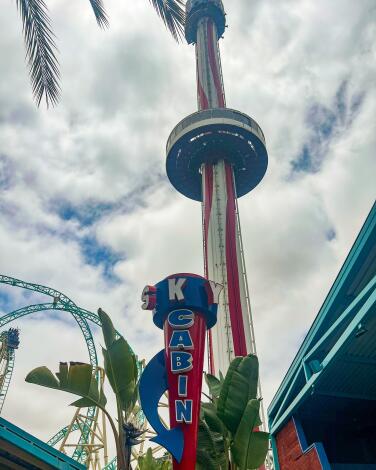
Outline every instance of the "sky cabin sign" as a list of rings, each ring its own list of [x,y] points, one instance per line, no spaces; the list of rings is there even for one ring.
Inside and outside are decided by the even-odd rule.
[[[222,286],[214,282],[193,274],[176,274],[168,277],[154,286],[146,286],[142,292],[143,309],[153,311],[153,320],[156,326],[164,331],[165,349],[159,352],[147,365],[140,380],[140,399],[145,416],[158,435],[151,440],[166,448],[174,458],[174,470],[194,470],[196,459],[197,437],[206,333],[216,323],[218,301]],[[158,401],[166,390],[168,390],[169,402],[170,430],[166,429],[158,415]]]

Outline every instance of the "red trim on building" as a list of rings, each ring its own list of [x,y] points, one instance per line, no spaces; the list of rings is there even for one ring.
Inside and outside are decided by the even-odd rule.
[[[322,466],[320,462],[320,459],[315,446],[309,448],[304,453],[300,444],[296,428],[292,418],[276,436],[276,443],[278,455],[278,461],[280,470],[322,470]]]

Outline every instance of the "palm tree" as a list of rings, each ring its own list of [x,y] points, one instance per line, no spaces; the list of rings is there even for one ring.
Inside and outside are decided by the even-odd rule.
[[[55,36],[51,28],[51,22],[45,0],[16,0],[16,4],[21,16],[23,33],[26,50],[26,55],[34,98],[39,107],[44,95],[47,107],[51,104],[56,106],[60,93],[60,77]],[[184,0],[149,0],[172,35],[178,41],[182,37],[184,21]],[[103,29],[109,26],[108,18],[102,0],[89,0],[98,25]]]

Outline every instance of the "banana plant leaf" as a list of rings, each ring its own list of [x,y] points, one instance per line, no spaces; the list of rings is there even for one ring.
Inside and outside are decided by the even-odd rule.
[[[99,386],[90,364],[72,362],[68,365],[67,363],[60,363],[59,370],[55,376],[48,368],[44,366],[36,368],[26,375],[26,382],[35,384],[46,387],[63,391],[77,395],[82,398],[72,403],[73,406],[82,407],[94,406],[105,407],[106,403],[106,398],[102,390],[99,390]]]
[[[154,470],[153,459],[151,448],[150,447],[147,451],[145,456],[141,457],[138,458],[138,465],[140,469],[141,470]]]
[[[136,389],[138,374],[136,358],[126,340],[121,336],[117,337],[116,331],[109,316],[103,310],[99,309],[98,312],[102,324],[102,328],[106,349],[102,347],[102,351],[104,358],[104,368],[111,386],[118,399],[122,409],[127,415],[132,409],[137,399],[137,393]]]
[[[201,403],[201,419],[204,420],[209,427],[211,431],[216,432],[225,436],[227,435],[227,431],[223,423],[219,418],[217,414],[217,410],[215,404],[211,403]]]
[[[101,326],[104,339],[105,345],[107,349],[111,347],[112,344],[116,341],[117,337],[116,331],[112,322],[108,314],[105,313],[100,307],[98,310],[98,315],[101,321]]]
[[[200,420],[199,424],[198,435],[197,460],[197,469],[208,470],[228,470],[228,451],[225,439],[223,435],[211,430],[205,421]]]
[[[264,463],[268,449],[269,439],[269,434],[261,431],[252,431],[257,425],[259,417],[260,400],[251,399],[248,403],[238,428],[231,448],[231,452],[234,460],[240,470],[257,469]]]
[[[222,385],[222,384],[219,379],[218,379],[213,375],[209,374],[205,374],[205,380],[208,386],[210,393],[214,399],[218,399],[221,391]]]
[[[157,459],[153,457],[151,448],[149,448],[144,456],[138,458],[138,466],[139,470],[171,470],[171,464],[169,460],[163,460],[159,458]]]
[[[237,357],[231,363],[223,383],[217,405],[217,413],[220,418],[234,436],[236,432],[246,407],[249,400],[257,398],[258,374],[258,358],[251,354],[245,357]],[[259,418],[256,425],[260,424]]]
[[[221,386],[223,385],[224,381],[224,377],[221,371],[219,371],[219,378]]]

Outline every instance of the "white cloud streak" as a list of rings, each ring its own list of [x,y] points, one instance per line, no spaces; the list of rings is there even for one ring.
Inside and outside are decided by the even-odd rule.
[[[34,109],[25,67],[20,22],[13,2],[5,5],[0,19],[0,264],[3,274],[53,286],[67,294],[84,308],[94,311],[100,306],[109,312],[139,355],[149,358],[161,347],[162,337],[140,306],[139,298],[143,285],[156,282],[171,272],[202,272],[200,205],[175,193],[164,174],[165,142],[175,123],[196,109],[194,48],[173,43],[147,2],[106,1],[111,25],[106,33],[97,29],[88,2],[49,1],[58,41],[63,82],[63,97],[57,110]],[[268,140],[269,164],[267,175],[253,192],[239,201],[265,403],[270,401],[321,304],[375,198],[375,88],[373,2],[288,0],[240,1],[226,2],[229,26],[221,45],[228,106],[248,113],[260,123]],[[26,371],[43,363],[55,369],[59,360],[86,359],[85,346],[74,323],[58,321],[48,314],[21,320],[21,342],[14,377],[4,410],[4,417],[45,439],[69,421],[72,413],[67,399],[23,383]],[[328,109],[337,114],[336,95],[345,83],[345,118],[338,120],[328,136],[312,124],[312,109]],[[320,146],[320,163],[315,171],[292,171],[292,161],[298,162],[306,145],[314,159],[315,141],[325,137],[325,145]],[[110,269],[118,280],[104,276],[104,263],[84,252],[88,237],[97,241],[96,250],[112,250],[115,257]],[[10,288],[2,288],[16,308],[28,300]],[[357,110],[352,115],[351,102],[362,96]],[[314,115],[320,128],[321,115]],[[69,217],[62,209],[71,208]]]

